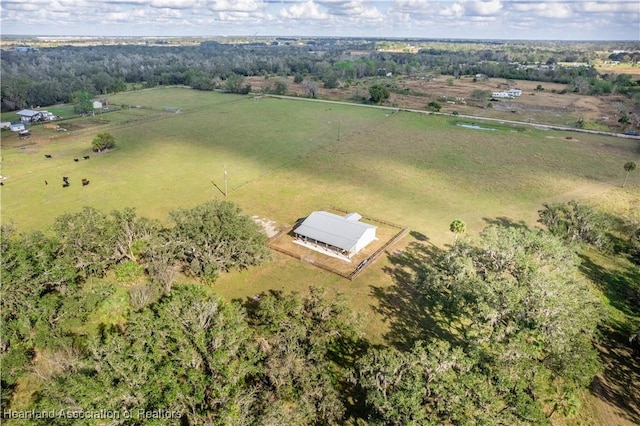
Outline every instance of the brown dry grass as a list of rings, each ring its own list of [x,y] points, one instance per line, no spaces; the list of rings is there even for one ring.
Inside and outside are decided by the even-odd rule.
[[[427,104],[432,101],[437,101],[443,106],[442,111],[450,113],[456,111],[461,114],[482,116],[501,119],[522,121],[543,124],[564,125],[572,127],[578,119],[598,122],[613,129],[618,129],[617,117],[621,111],[629,111],[634,108],[626,97],[614,94],[603,96],[589,96],[572,93],[560,93],[568,87],[563,84],[495,78],[473,81],[473,77],[464,77],[451,81],[451,76],[443,75],[431,80],[412,78],[402,76],[378,81],[393,85],[397,88],[385,104],[410,109],[427,110]],[[359,80],[352,84],[338,89],[324,89],[321,82],[315,82],[319,98],[354,101],[359,102],[368,98],[368,88],[375,80]],[[492,107],[486,107],[489,102],[477,102],[472,99],[472,94],[476,89],[490,92],[505,90],[509,88],[520,88],[524,94],[516,99],[491,102]],[[247,82],[251,84],[254,91],[261,91],[272,86],[283,77],[268,78],[260,77],[248,77]],[[307,96],[303,84],[296,84],[289,77],[287,95]],[[539,84],[545,89],[541,91],[535,90]]]

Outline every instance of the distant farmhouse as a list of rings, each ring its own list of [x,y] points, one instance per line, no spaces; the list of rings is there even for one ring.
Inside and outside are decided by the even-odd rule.
[[[17,112],[18,117],[19,115],[21,123],[34,123],[48,121],[52,121],[59,118],[52,113],[47,111],[38,111],[30,109],[24,109]]]
[[[376,239],[376,226],[361,222],[362,216],[357,213],[349,213],[345,217],[324,211],[314,211],[293,231],[299,243],[313,249],[317,249],[332,252],[341,257],[350,258]]]
[[[493,92],[491,97],[495,99],[500,98],[505,98],[514,99],[512,98],[518,97],[522,95],[522,91],[519,89],[510,89],[510,90],[499,92]]]

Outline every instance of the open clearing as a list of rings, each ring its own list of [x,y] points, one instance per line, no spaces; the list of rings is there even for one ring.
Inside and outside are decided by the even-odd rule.
[[[113,95],[109,103],[138,106],[91,117],[64,122],[70,130],[63,133],[41,126],[34,126],[31,139],[23,140],[8,132],[2,132],[2,224],[14,222],[20,230],[48,229],[56,216],[90,206],[105,211],[134,206],[140,215],[165,220],[169,211],[224,197],[224,169],[228,174],[228,198],[274,230],[287,228],[320,206],[334,205],[410,227],[412,232],[391,249],[396,253],[410,246],[443,247],[454,242],[448,224],[457,217],[467,223],[469,238],[492,223],[535,226],[537,209],[545,202],[582,198],[618,212],[640,204],[640,173],[631,174],[625,188],[619,188],[624,177],[623,164],[628,161],[640,162],[640,148],[637,140],[497,125],[491,132],[458,126],[473,122],[452,117],[269,98],[246,97],[178,88],[161,88]],[[343,292],[354,310],[364,315],[365,332],[374,343],[388,343],[394,339],[389,309],[402,309],[397,298],[391,304],[383,298],[385,291],[409,273],[390,256],[381,256],[353,282],[277,252],[272,262],[249,270],[224,274],[211,289],[229,299],[245,300],[269,289],[306,292],[310,284],[327,288],[330,293]],[[97,133],[107,131],[114,135],[117,149],[99,154],[91,153],[91,141]],[[68,176],[71,186],[62,188],[62,176]],[[92,183],[81,186],[83,177]]]
[[[72,130],[62,134],[40,126],[33,127],[31,140],[19,140],[15,134],[3,133],[2,156],[2,222],[13,222],[21,229],[47,229],[56,216],[90,206],[106,211],[134,206],[140,215],[165,220],[169,211],[179,207],[192,206],[213,198],[223,198],[223,172],[227,169],[229,198],[249,213],[285,228],[320,206],[335,205],[407,226],[424,240],[441,247],[454,241],[448,225],[455,217],[466,221],[471,236],[492,223],[535,223],[537,209],[544,202],[572,193],[585,196],[615,194],[622,204],[640,199],[640,178],[632,174],[624,190],[613,183],[624,178],[623,163],[639,160],[638,141],[585,134],[567,140],[570,133],[496,126],[498,130],[489,132],[457,126],[470,122],[451,117],[268,98],[245,97],[177,88],[165,88],[112,95],[109,103],[139,106],[70,122]],[[371,288],[394,284],[391,276],[383,271],[390,263],[384,255],[353,282],[276,253],[274,262],[256,269],[222,276],[214,288],[229,298],[243,299],[275,286],[282,290],[302,290],[312,283],[346,293],[354,302],[354,309],[375,317]],[[91,152],[91,141],[97,133],[107,131],[115,136],[117,148],[97,155]],[[378,340],[387,330],[382,318],[367,322],[369,335]],[[69,176],[70,187],[62,188],[62,176]],[[413,242],[407,237],[394,250]],[[83,177],[92,183],[81,186]],[[582,188],[600,188],[596,192]]]

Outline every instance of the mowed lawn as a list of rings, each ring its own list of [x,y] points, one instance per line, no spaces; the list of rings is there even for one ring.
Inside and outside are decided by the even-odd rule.
[[[536,211],[544,201],[575,193],[597,198],[603,193],[629,205],[640,198],[640,178],[631,176],[625,189],[619,187],[624,177],[623,164],[628,161],[640,161],[638,141],[585,134],[482,125],[496,130],[476,130],[456,126],[463,121],[450,117],[315,102],[239,96],[177,88],[166,88],[111,95],[110,103],[135,107],[71,122],[73,130],[64,134],[34,126],[31,139],[22,141],[13,134],[2,132],[2,175],[6,177],[2,190],[2,223],[15,222],[19,229],[47,229],[58,215],[90,206],[106,211],[134,206],[140,215],[165,220],[169,211],[223,197],[225,168],[227,172],[228,199],[238,203],[246,213],[273,221],[283,227],[329,204],[404,225],[441,247],[454,241],[447,227],[455,217],[466,221],[471,237],[493,221],[513,221],[535,226]],[[305,291],[310,284],[345,293],[356,311],[368,316],[367,333],[375,340],[385,334],[385,319],[376,313],[375,289],[392,285],[391,262],[384,255],[353,282],[276,253],[272,262],[264,266],[222,276],[213,288],[229,299],[244,299],[266,290]],[[104,130],[115,136],[117,149],[99,154],[91,153],[91,139]],[[62,189],[62,176],[68,176],[72,186]],[[413,237],[406,237],[394,250],[410,243]],[[90,179],[90,185],[82,187],[81,178]]]

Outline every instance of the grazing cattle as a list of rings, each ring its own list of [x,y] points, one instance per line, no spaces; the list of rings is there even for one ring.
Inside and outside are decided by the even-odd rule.
[[[88,180],[83,180],[82,182],[82,186],[85,186],[89,184],[91,182]]]
[[[43,155],[46,156],[44,157],[49,159],[52,158],[52,155],[48,154]]]
[[[67,182],[64,182],[62,186],[63,186],[63,188],[69,187],[71,185]]]
[[[44,181],[45,185],[48,185],[48,182],[46,180]]]
[[[79,158],[74,158],[74,161],[77,162],[79,161]]]
[[[91,157],[88,155],[87,155],[83,157],[86,161],[87,160]]]

